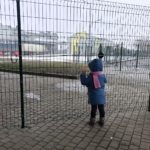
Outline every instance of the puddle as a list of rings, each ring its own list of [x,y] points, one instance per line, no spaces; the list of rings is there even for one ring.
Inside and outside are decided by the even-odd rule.
[[[85,86],[82,86],[80,82],[81,81],[70,81],[66,82],[60,83],[55,84],[56,87],[63,90],[64,91],[70,91],[81,92],[82,93],[87,91]]]
[[[25,97],[31,99],[38,100],[39,102],[40,98],[40,95],[36,95],[32,93],[25,93]]]

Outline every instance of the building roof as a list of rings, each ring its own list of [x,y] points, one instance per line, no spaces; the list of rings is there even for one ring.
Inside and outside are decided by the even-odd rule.
[[[58,38],[58,37],[57,33],[51,32],[52,31],[43,32],[39,32],[41,31],[34,33],[36,32],[31,32],[22,30],[22,41],[24,42],[41,43],[45,44],[43,43],[53,43],[57,42]],[[17,27],[13,27],[6,25],[4,25],[0,24],[0,41],[15,42],[19,41],[18,40],[18,34]]]

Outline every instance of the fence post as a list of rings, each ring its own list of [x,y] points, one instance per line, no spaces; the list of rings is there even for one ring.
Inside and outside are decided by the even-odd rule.
[[[119,45],[117,45],[115,49],[115,67],[118,67],[118,62],[119,50]]]
[[[87,64],[87,45],[84,47],[86,47],[85,50],[85,64]]]
[[[149,96],[148,107],[148,111],[150,111],[150,94],[149,92]]]
[[[148,107],[148,111],[150,111],[150,88],[149,90],[149,94]],[[149,80],[150,78],[150,72],[149,74]]]
[[[139,45],[138,45],[137,49],[136,62],[136,69],[138,67],[138,63],[139,55]]]
[[[17,25],[18,31],[18,40],[19,56],[19,66],[20,82],[20,89],[21,105],[21,128],[24,128],[25,127],[24,112],[24,101],[23,86],[23,72],[22,57],[22,45],[21,41],[22,43],[21,38],[21,23],[20,8],[20,0],[16,0],[17,12],[17,21],[18,27]]]
[[[121,43],[120,56],[120,72],[122,68],[122,54],[123,46],[123,42]]]

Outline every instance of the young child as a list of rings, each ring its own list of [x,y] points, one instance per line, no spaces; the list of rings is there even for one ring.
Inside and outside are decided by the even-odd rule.
[[[105,83],[107,83],[107,81],[105,75],[106,74],[102,74],[103,69],[102,60],[100,59],[93,59],[88,65],[89,68],[91,72],[87,75],[86,74],[86,68],[82,68],[80,76],[81,84],[87,86],[88,90],[88,94],[89,104],[91,104],[91,115],[89,125],[93,126],[95,123],[95,121],[97,109],[98,108],[100,114],[99,125],[102,126],[104,125],[104,121],[105,113],[104,106],[106,101],[105,94]]]

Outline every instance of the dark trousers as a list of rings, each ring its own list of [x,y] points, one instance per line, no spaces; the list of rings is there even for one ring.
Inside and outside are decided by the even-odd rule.
[[[105,115],[104,104],[101,104],[97,105],[91,105],[91,118],[95,118],[96,117],[97,107],[98,109],[100,114],[100,118],[105,117]]]

